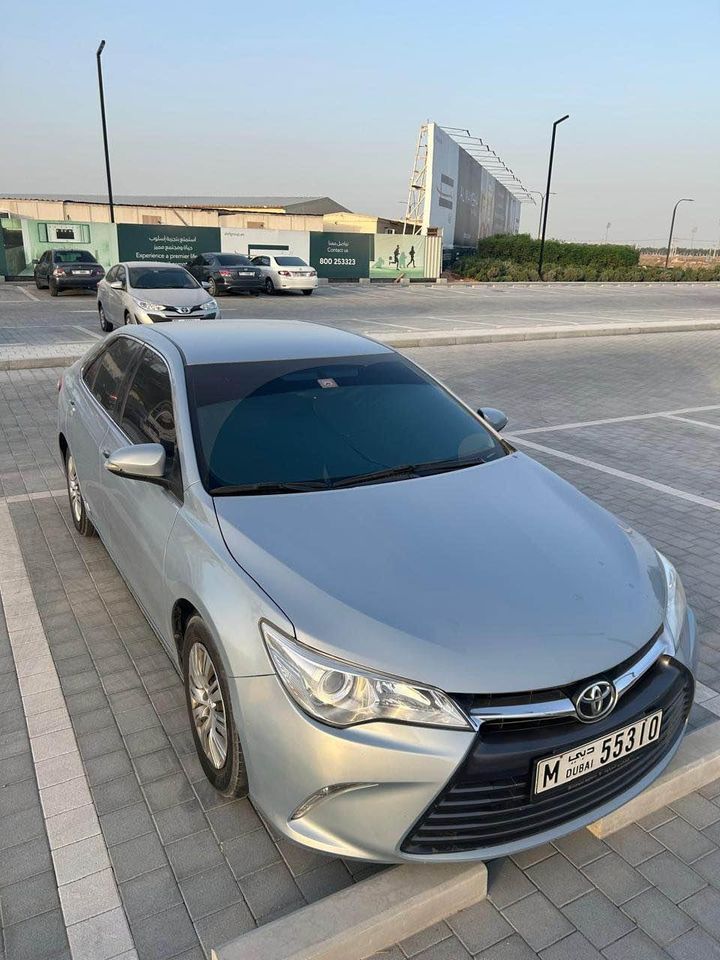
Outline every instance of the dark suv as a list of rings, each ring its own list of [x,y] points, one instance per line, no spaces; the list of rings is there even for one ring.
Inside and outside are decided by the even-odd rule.
[[[185,268],[200,282],[207,281],[209,293],[215,297],[227,292],[246,292],[258,297],[264,285],[264,278],[260,270],[256,268],[247,256],[231,253],[212,252],[199,255],[185,264]]]
[[[57,296],[63,289],[85,289],[96,291],[98,282],[104,277],[105,272],[91,252],[84,250],[60,249],[61,250],[47,250],[35,264],[34,277],[37,288],[48,287],[52,297]]]

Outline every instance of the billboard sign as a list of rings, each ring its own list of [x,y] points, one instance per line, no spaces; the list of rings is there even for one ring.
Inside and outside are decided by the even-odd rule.
[[[374,234],[353,233],[310,232],[310,263],[321,277],[332,279],[356,279],[369,276],[369,268]]]
[[[401,276],[421,278],[425,276],[425,261],[426,237],[415,235],[385,234],[376,234],[374,240],[374,258],[370,263],[370,277],[374,279],[395,279]]]
[[[422,228],[439,227],[443,229],[443,248],[475,246],[480,238],[494,234],[519,232],[520,201],[436,123],[428,123],[426,191]]]
[[[183,264],[200,253],[221,251],[220,229],[215,227],[188,227],[162,225],[117,224],[118,253],[120,261],[156,261]]]

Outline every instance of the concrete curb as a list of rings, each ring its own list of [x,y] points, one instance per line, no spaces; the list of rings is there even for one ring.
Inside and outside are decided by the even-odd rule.
[[[715,721],[686,735],[677,753],[667,768],[653,784],[627,804],[593,824],[588,828],[596,837],[603,838],[674,801],[694,791],[720,777],[720,721]]]
[[[401,348],[514,342],[591,337],[720,330],[720,321],[658,321],[642,323],[593,324],[566,326],[517,328],[490,331],[478,330],[430,331],[426,333],[390,334],[378,334],[373,331],[365,331],[366,335],[389,346]]]
[[[361,960],[437,922],[443,918],[485,898],[487,891],[487,871],[484,863],[458,865],[448,863],[433,865],[406,864],[383,872],[248,933],[221,947],[212,950],[212,960]]]
[[[0,371],[7,370],[32,369],[68,366],[73,363],[83,355],[83,351],[73,355],[63,355],[51,357],[46,356],[21,358],[23,357],[0,358]]]
[[[720,320],[714,321],[660,321],[637,324],[591,324],[570,326],[534,327],[495,330],[429,331],[425,333],[400,334],[390,333],[385,335],[372,331],[364,331],[365,335],[377,341],[400,349],[404,348],[499,343],[610,336],[720,330]],[[0,370],[34,369],[70,365],[85,353],[89,346],[84,345],[78,352],[54,356],[3,357],[0,347]]]

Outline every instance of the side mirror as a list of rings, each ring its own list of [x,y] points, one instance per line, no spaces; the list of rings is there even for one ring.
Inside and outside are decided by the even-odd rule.
[[[207,281],[203,281],[202,280],[201,285],[205,290],[209,290],[210,286],[209,282]]]
[[[32,262],[33,265],[37,265],[39,263],[39,259],[35,258],[37,259],[33,259]]]
[[[486,407],[476,411],[492,428],[498,432],[502,431],[508,422],[508,418],[506,414],[496,408]]]
[[[115,280],[110,282],[109,286],[114,289],[123,289],[123,282],[119,280]]]
[[[120,448],[106,458],[105,467],[108,471],[122,477],[162,484],[165,484],[166,455],[165,448],[160,444],[152,443],[127,446]]]

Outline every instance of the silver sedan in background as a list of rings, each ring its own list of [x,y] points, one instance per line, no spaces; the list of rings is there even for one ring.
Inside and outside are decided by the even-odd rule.
[[[130,324],[146,324],[189,319],[215,319],[221,317],[217,301],[207,293],[207,284],[201,284],[184,267],[164,262],[120,262],[111,268],[97,286],[97,305],[102,331],[109,332],[118,326]]]
[[[564,481],[501,439],[506,418],[494,409],[471,410],[419,367],[384,345],[334,328],[290,320],[148,325],[119,330],[63,373],[59,395],[59,443],[65,462],[72,520],[81,535],[97,532],[184,679],[189,719],[201,764],[210,782],[225,795],[249,795],[275,829],[298,842],[340,856],[390,862],[480,859],[512,853],[577,829],[623,804],[657,777],[679,746],[694,693],[695,622],[676,571],[648,542]]]

